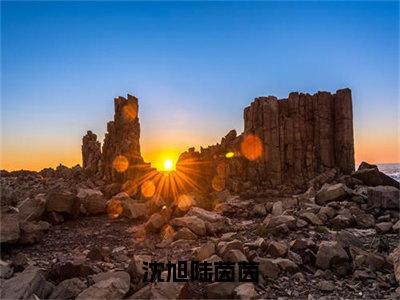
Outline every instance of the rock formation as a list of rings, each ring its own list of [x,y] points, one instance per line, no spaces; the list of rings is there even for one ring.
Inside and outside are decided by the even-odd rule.
[[[143,163],[143,159],[140,152],[140,146],[139,142],[140,134],[140,127],[138,115],[138,99],[128,94],[127,98],[119,97],[114,99],[115,112],[113,121],[108,122],[107,127],[107,131],[102,149],[101,166],[101,172],[104,179],[108,181],[122,181],[135,176],[135,174]]]
[[[87,175],[92,175],[96,174],[99,170],[99,164],[101,157],[101,146],[99,141],[98,143],[96,134],[92,133],[91,131],[87,131],[87,134],[83,137],[82,142],[82,157],[83,169]]]
[[[189,163],[193,167],[201,170],[193,173],[200,173],[199,177],[209,177],[211,181],[209,186],[220,185],[238,191],[241,183],[249,181],[258,185],[262,184],[272,188],[283,184],[303,188],[308,180],[330,169],[335,168],[346,175],[354,171],[354,148],[351,89],[342,89],[333,94],[326,92],[319,92],[313,95],[300,93],[290,93],[288,98],[279,100],[274,96],[256,98],[244,111],[244,132],[236,138],[236,131],[231,131],[220,143],[197,152],[191,149],[180,157],[178,166],[182,167]]]

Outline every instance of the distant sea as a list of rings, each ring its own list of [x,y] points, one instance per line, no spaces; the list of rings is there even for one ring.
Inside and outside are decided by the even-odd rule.
[[[391,177],[400,182],[400,163],[394,163],[392,164],[377,164],[378,167],[380,171]]]

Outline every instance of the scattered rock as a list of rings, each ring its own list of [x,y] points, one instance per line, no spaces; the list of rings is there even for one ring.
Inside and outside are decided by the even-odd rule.
[[[41,219],[41,218],[45,211],[46,207],[46,201],[45,194],[37,194],[33,199],[29,198],[28,198],[23,201],[18,205],[19,215],[20,220],[25,221],[30,221],[37,220]]]
[[[1,226],[0,227],[0,242],[1,244],[6,243],[11,243],[9,244],[15,243],[19,240],[20,236],[20,230],[19,221],[17,215],[13,214],[2,214],[0,221]]]
[[[341,247],[339,243],[335,241],[322,241],[320,245],[317,253],[316,262],[316,266],[322,269],[327,269],[336,264],[350,260],[345,250]]]
[[[331,291],[335,290],[335,285],[334,283],[330,281],[323,280],[318,283],[318,289],[325,292],[333,292]]]
[[[49,295],[49,299],[75,299],[83,290],[87,288],[86,284],[78,278],[72,278],[63,281],[54,288],[50,296]]]
[[[102,192],[98,190],[92,189],[84,189],[80,188],[78,192],[77,197],[78,197],[88,213],[93,215],[105,213],[106,209],[106,200],[104,197]]]
[[[382,222],[375,225],[375,227],[376,231],[381,234],[388,232],[392,229],[393,224],[390,222]]]
[[[274,257],[285,257],[288,251],[288,247],[284,244],[279,242],[273,241],[272,241],[267,244],[267,251]]]
[[[258,295],[256,291],[253,283],[243,283],[236,287],[234,290],[235,299],[240,299],[247,300],[254,299],[258,297]]]
[[[163,216],[159,213],[156,213],[152,214],[148,221],[147,221],[145,225],[145,229],[150,232],[159,232],[164,225],[166,224],[166,220],[164,216]]]
[[[46,222],[42,221],[34,222],[25,221],[21,223],[20,222],[21,236],[19,242],[19,243],[24,244],[32,244],[40,241],[48,230],[50,229],[50,224]]]
[[[130,286],[130,278],[128,273],[124,272],[116,272],[112,273],[110,272],[105,275],[100,275],[104,277],[98,277],[98,281],[93,285],[83,291],[78,295],[76,299],[122,299],[126,294],[129,290]]]
[[[278,265],[277,262],[272,259],[266,258],[258,258],[254,260],[257,262],[259,262],[259,268],[260,274],[264,277],[272,279],[274,279],[278,278],[278,277],[280,270]]]
[[[185,240],[193,240],[197,239],[197,235],[195,234],[189,229],[185,227],[182,227],[174,234],[173,239],[174,241],[182,239]]]
[[[210,299],[231,299],[233,296],[234,290],[236,286],[235,283],[231,282],[216,282],[210,284],[206,286],[206,290],[207,298]]]
[[[40,298],[46,298],[52,291],[53,286],[46,281],[41,269],[31,266],[26,269],[22,272],[11,278],[3,282],[1,291],[0,291],[2,299],[27,299],[35,295]]]
[[[183,217],[177,218],[171,220],[170,223],[172,226],[181,227],[186,227],[188,228],[196,234],[202,236],[206,235],[206,226],[203,220],[195,216],[187,216]]]
[[[311,212],[306,212],[302,214],[301,217],[311,224],[314,225],[318,226],[319,225],[323,225],[323,224],[322,220],[313,213]]]
[[[339,201],[344,199],[349,196],[349,189],[342,183],[337,183],[339,184],[329,185],[324,185],[317,193],[315,198],[315,202],[320,205],[324,205],[330,202],[335,201]]]
[[[60,213],[64,213],[74,217],[78,216],[80,211],[80,207],[81,203],[79,199],[76,195],[69,191],[63,190],[53,190],[47,195],[46,210],[50,212],[52,211]]]
[[[197,248],[193,251],[193,255],[194,259],[198,261],[202,261],[209,257],[211,257],[214,253],[215,255],[215,244],[212,242],[208,242],[204,244]]]
[[[379,208],[390,209],[399,209],[399,200],[400,196],[399,189],[391,186],[378,186],[376,187],[369,187],[367,191],[368,193],[368,204],[375,207]]]

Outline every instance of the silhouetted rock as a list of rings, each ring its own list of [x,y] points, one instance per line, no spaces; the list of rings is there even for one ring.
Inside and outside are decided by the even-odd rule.
[[[101,157],[101,147],[100,142],[97,141],[97,135],[91,132],[92,131],[87,131],[87,134],[83,137],[82,142],[82,156],[83,170],[86,174],[90,175],[94,175],[98,173],[99,169],[99,165]]]

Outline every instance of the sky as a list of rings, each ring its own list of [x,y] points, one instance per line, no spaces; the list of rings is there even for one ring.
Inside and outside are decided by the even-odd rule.
[[[120,95],[133,94],[139,98],[139,115],[141,126],[141,146],[144,159],[157,166],[166,158],[177,159],[179,153],[192,146],[197,148],[217,143],[230,129],[243,130],[243,110],[256,97],[271,94],[283,99],[292,91],[315,93],[320,90],[334,92],[338,89],[348,87],[352,89],[353,99],[356,162],[367,161],[373,163],[399,162],[399,2],[148,2],[7,2],[1,1],[1,168],[12,170],[23,169],[39,170],[45,167],[54,167],[61,163],[70,167],[81,162],[81,138],[89,129],[96,133],[101,142],[104,138],[107,122],[113,119],[113,99]]]

